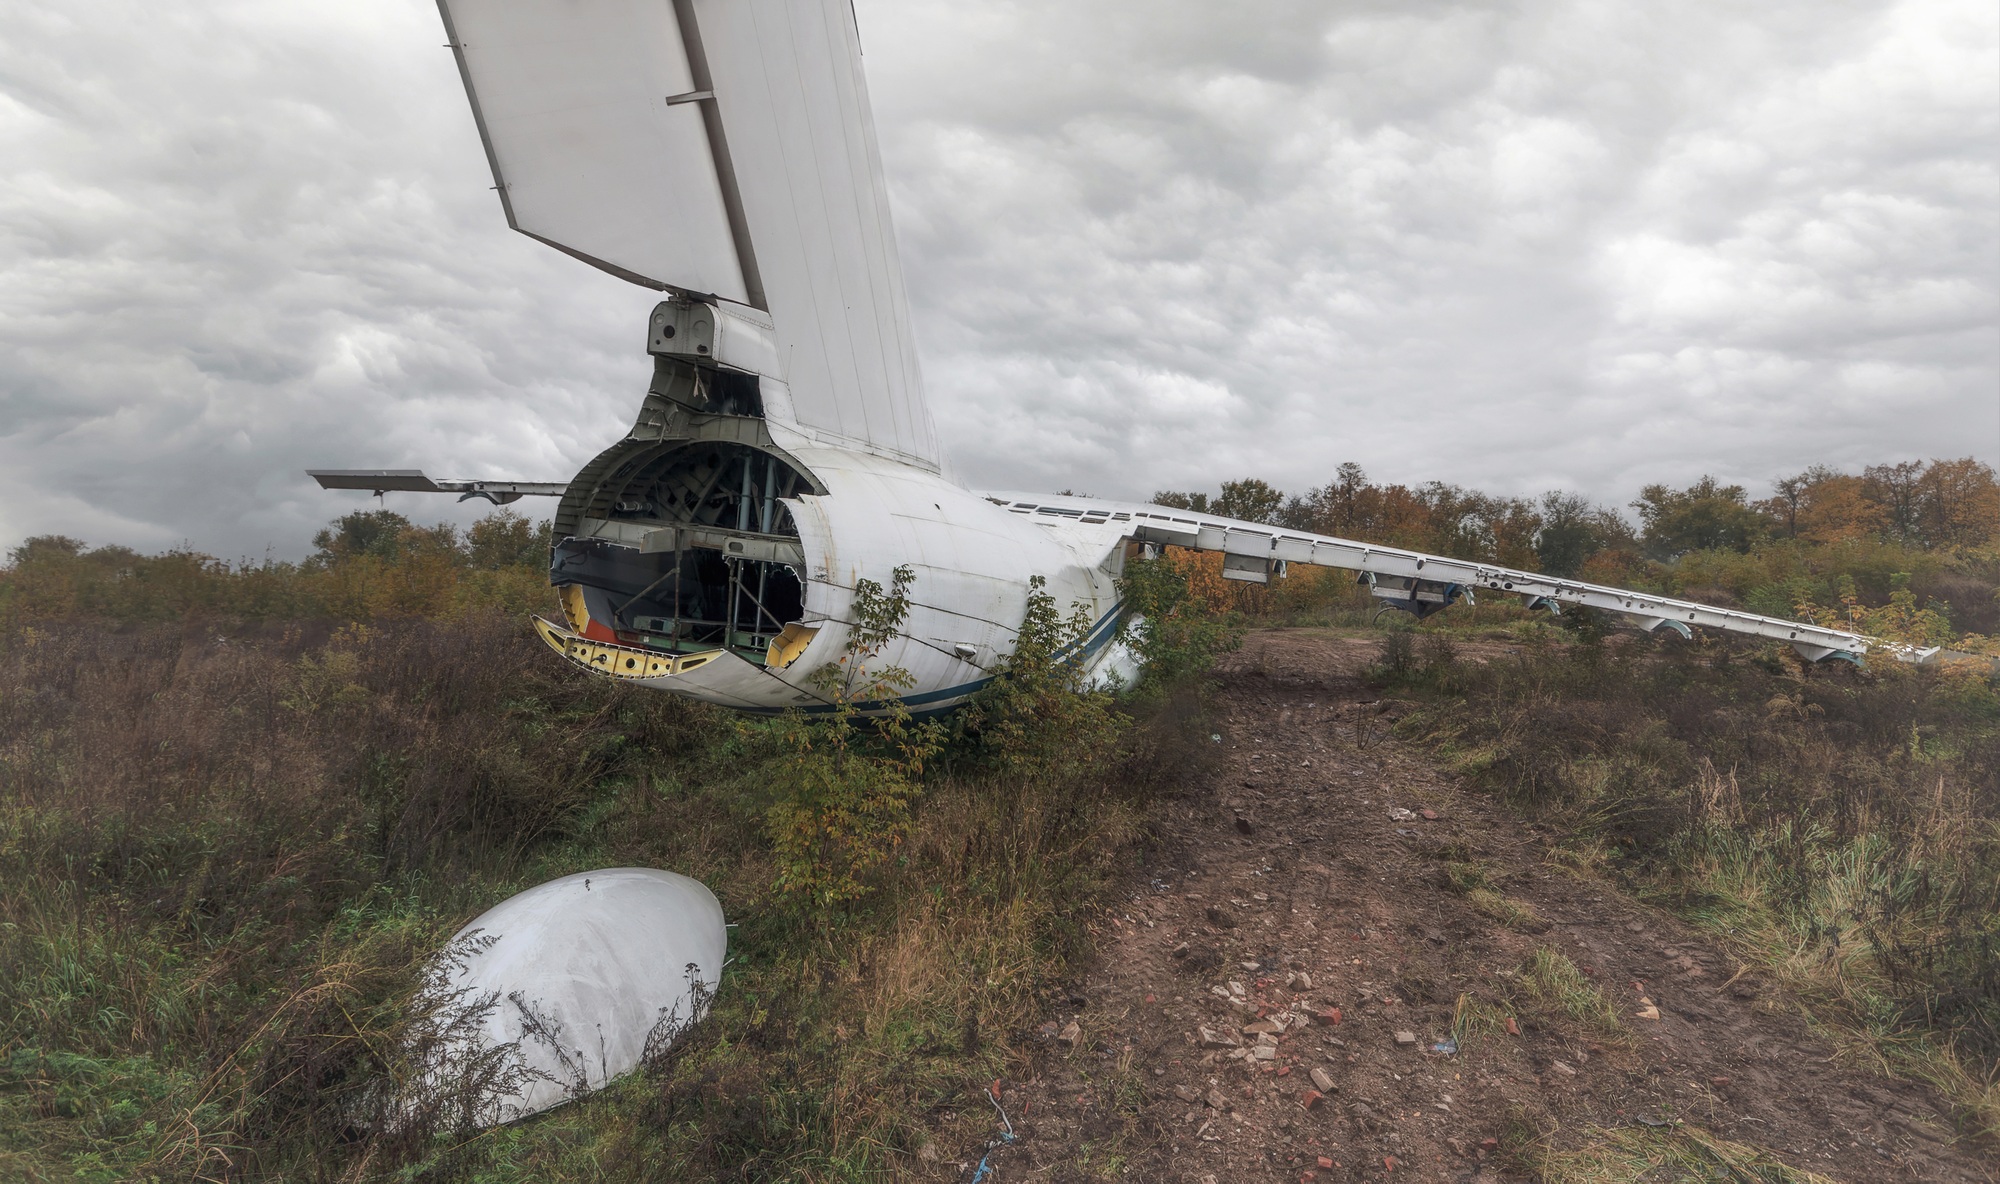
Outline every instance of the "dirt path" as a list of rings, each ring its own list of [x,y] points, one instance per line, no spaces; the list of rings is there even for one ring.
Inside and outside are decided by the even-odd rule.
[[[1373,642],[1300,632],[1257,633],[1223,668],[1217,760],[1206,788],[1168,810],[1162,842],[1124,911],[1103,928],[1099,963],[1044,1026],[1039,1063],[1002,1092],[1020,1140],[993,1153],[988,1181],[1122,1178],[1164,1181],[1505,1181],[1508,1144],[1553,1128],[1557,1147],[1690,1125],[1848,1184],[1877,1181],[1987,1182],[1994,1178],[1975,1151],[1952,1145],[1934,1093],[1839,1063],[1774,989],[1680,923],[1547,862],[1545,840],[1387,735],[1396,706],[1377,702],[1353,675],[1376,655]],[[1567,1001],[1587,1004],[1594,986],[1616,1019],[1566,1011],[1558,992],[1535,1002],[1533,961],[1544,948],[1566,956],[1588,986]],[[1483,1003],[1461,1018],[1461,995]]]

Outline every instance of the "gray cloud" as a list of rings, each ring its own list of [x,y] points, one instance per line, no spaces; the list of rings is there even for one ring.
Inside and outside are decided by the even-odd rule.
[[[2000,333],[1995,332],[2000,61],[1992,6],[1973,3],[1342,5],[1275,0],[1233,5],[858,0],[928,385],[958,473],[974,483],[1135,495],[1253,472],[1299,489],[1351,458],[1382,478],[1445,478],[1520,493],[1563,484],[1609,498],[1707,472],[1755,484],[1805,465],[1972,453],[2000,461]],[[653,298],[505,230],[434,8],[426,3],[63,6],[0,0],[0,544],[49,530],[152,547],[185,539],[217,554],[300,553],[314,525],[359,502],[305,483],[305,466],[397,465],[450,474],[563,478],[620,431],[647,376],[637,330]],[[395,506],[425,518],[471,512],[407,497]]]

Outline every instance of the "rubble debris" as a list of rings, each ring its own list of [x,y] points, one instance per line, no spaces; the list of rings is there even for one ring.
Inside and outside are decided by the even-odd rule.
[[[1406,1046],[1417,1044],[1417,1038],[1413,1032],[1408,1030],[1397,1030],[1394,1035],[1395,1044]]]
[[[1658,1022],[1661,1018],[1660,1013],[1654,1002],[1648,997],[1641,995],[1640,1000],[1640,1007],[1635,1018]]]
[[[1240,1048],[1242,1043],[1236,1034],[1226,1029],[1219,1030],[1202,1027],[1198,1029],[1198,1043],[1203,1049]]]
[[[1315,1088],[1323,1094],[1334,1092],[1336,1087],[1332,1077],[1324,1068],[1315,1067],[1310,1070],[1309,1076]]]
[[[1206,1093],[1203,1100],[1210,1108],[1220,1111],[1225,1111],[1233,1108],[1232,1104],[1220,1090],[1212,1087]]]
[[[1057,1035],[1057,1041],[1070,1048],[1074,1048],[1081,1042],[1081,1031],[1079,1023],[1073,1020],[1063,1026]]]

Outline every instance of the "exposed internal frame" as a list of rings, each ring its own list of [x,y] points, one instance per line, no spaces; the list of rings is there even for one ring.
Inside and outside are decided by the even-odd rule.
[[[804,606],[804,556],[786,499],[816,491],[809,475],[767,447],[726,439],[643,440],[630,437],[591,466],[602,475],[564,501],[550,572],[572,630],[583,638],[675,654],[728,650],[760,663],[787,652]]]

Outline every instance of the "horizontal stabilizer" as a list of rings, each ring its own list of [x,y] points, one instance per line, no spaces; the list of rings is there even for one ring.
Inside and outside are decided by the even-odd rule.
[[[567,482],[536,482],[430,478],[420,470],[310,470],[306,473],[325,489],[363,490],[379,495],[388,492],[458,493],[460,501],[481,497],[497,505],[508,504],[524,496],[561,497],[567,488]]]
[[[1150,504],[1121,503],[1063,495],[990,492],[982,496],[1014,512],[1096,524],[1118,523],[1135,540],[1224,553],[1226,577],[1247,566],[1258,572],[1281,572],[1284,564],[1295,563],[1356,571],[1386,603],[1423,617],[1477,591],[1519,595],[1530,607],[1585,606],[1621,614],[1646,631],[1664,629],[1688,638],[1694,626],[1791,643],[1812,661],[1830,657],[1855,660],[1865,653],[1880,652],[1913,664],[1935,661],[1942,651],[1867,636],[1850,631],[1491,565]]]

